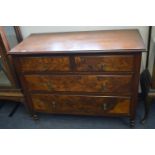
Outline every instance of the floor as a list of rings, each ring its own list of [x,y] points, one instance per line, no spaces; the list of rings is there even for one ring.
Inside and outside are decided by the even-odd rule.
[[[27,114],[23,105],[20,105],[17,110],[12,117],[8,117],[14,107],[15,103],[8,103],[3,104],[4,101],[0,101],[0,128],[3,129],[128,129],[129,127],[128,122],[128,118],[124,118],[104,117],[95,117],[81,116],[55,115],[39,114],[39,118],[41,118],[37,121],[35,121]],[[152,104],[150,112],[150,116],[145,125],[141,125],[140,121],[143,115],[144,111],[142,102],[140,102],[138,106],[138,108],[136,118],[136,124],[135,128],[138,129],[154,129],[155,127],[155,104]]]

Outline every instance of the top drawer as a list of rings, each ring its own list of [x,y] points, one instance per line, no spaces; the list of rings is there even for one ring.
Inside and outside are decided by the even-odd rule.
[[[70,67],[71,64],[69,56],[49,56],[37,57],[39,56],[23,57],[18,59],[20,67],[22,72],[68,72],[73,71],[72,68],[74,67],[76,72],[131,72],[133,71],[134,61],[134,56],[132,55],[110,55],[96,56],[90,55],[92,56],[75,56],[75,66]]]
[[[56,56],[54,57],[24,57],[20,58],[19,57],[20,67],[22,71],[22,72],[33,71],[70,71],[70,64],[69,57],[65,56],[61,57],[60,56],[56,57]]]
[[[125,72],[129,71],[133,71],[134,61],[134,56],[130,55],[108,55],[104,56],[77,56],[75,57],[76,71],[97,71],[101,72],[116,71],[121,71]]]

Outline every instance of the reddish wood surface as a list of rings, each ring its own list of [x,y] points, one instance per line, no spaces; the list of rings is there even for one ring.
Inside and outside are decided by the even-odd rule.
[[[30,91],[35,91],[39,90],[46,91],[50,91],[54,92],[56,91],[63,92],[67,91],[68,92],[111,92],[127,93],[131,92],[132,79],[132,75],[111,75],[113,76],[107,75],[108,76],[104,75],[51,75],[53,76],[47,75],[25,75],[25,78],[26,84],[28,87]]]
[[[22,72],[35,71],[35,72],[37,71],[41,72],[44,71],[62,71],[60,72],[70,71],[70,64],[69,57],[64,57],[58,56],[60,57],[24,57],[21,59],[19,59],[19,61]],[[31,67],[34,66],[36,67]]]
[[[125,55],[109,55],[105,56],[79,56],[75,57],[76,70],[79,71],[97,71],[104,72],[123,71],[127,72],[128,71],[133,71],[133,67],[134,57],[133,55],[123,56]]]
[[[54,54],[62,53],[60,54],[69,53],[80,53],[84,51],[87,52],[91,52],[95,51],[102,52],[109,52],[114,51],[112,52],[129,51],[144,51],[145,47],[142,39],[138,30],[111,30],[107,31],[106,29],[106,31],[74,32],[43,34],[32,34],[21,43],[9,52],[9,54],[36,54],[43,53],[41,54],[49,53]]]
[[[141,52],[145,50],[145,49],[142,39],[137,30],[115,30],[113,31],[78,32],[72,33],[38,34],[29,37],[23,42],[8,53],[12,54],[15,64],[26,98],[29,108],[32,113],[39,112],[44,112],[58,114],[71,114],[94,115],[104,115],[111,116],[115,114],[119,116],[130,116],[131,120],[130,123],[133,127],[136,111],[139,77],[141,58]],[[103,109],[106,103],[107,110]]]
[[[18,61],[20,67],[23,73],[27,73],[29,72],[33,73],[46,72],[72,72],[76,71],[77,72],[117,72],[115,71],[122,72],[132,72],[134,67],[134,56],[132,55],[111,55],[101,56],[103,55],[97,56],[92,55],[88,55],[86,56],[48,56],[40,57],[36,56],[26,57],[27,56],[22,57],[22,59],[19,58]],[[37,65],[40,64],[42,65]],[[34,66],[36,67],[31,67]]]

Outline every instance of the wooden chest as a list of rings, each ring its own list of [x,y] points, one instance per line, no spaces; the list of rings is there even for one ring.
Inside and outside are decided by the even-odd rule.
[[[130,125],[134,126],[134,121],[136,109],[139,80],[139,75],[141,60],[141,52],[145,50],[143,42],[138,30],[114,30],[110,31],[78,32],[43,34],[34,34],[25,39],[24,41],[9,52],[13,59],[15,67],[21,83],[22,88],[24,92],[26,101],[26,105],[29,111],[34,115],[38,112],[42,112],[54,114],[68,114],[85,115],[128,116],[130,119]]]

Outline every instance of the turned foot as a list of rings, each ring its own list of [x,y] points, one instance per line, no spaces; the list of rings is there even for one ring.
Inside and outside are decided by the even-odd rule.
[[[39,120],[38,115],[34,114],[33,116],[32,114],[32,118],[36,121],[37,120]]]
[[[134,119],[130,119],[130,128],[134,128],[135,126],[135,120]]]

